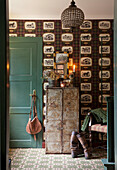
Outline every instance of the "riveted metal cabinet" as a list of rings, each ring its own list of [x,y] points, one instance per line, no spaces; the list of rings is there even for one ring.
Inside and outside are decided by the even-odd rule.
[[[64,88],[56,87],[54,88],[48,88],[47,91],[46,95],[47,99],[46,106],[47,113],[46,114],[46,124],[45,135],[46,133],[45,139],[46,153],[70,153],[70,138],[72,130],[79,131],[79,92],[78,88],[74,87],[70,87]]]

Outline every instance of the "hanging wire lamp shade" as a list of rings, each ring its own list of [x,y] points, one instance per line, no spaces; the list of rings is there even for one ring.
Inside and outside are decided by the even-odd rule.
[[[64,27],[67,27],[74,28],[79,26],[82,25],[82,24],[84,20],[84,14],[82,10],[78,8],[77,7],[75,4],[74,0],[72,0],[71,5],[70,4],[69,8],[67,8],[62,12],[61,16],[61,20]]]

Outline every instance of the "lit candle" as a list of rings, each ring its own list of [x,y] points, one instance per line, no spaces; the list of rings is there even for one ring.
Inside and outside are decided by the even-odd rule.
[[[64,85],[65,84],[61,83],[61,87],[64,87]]]
[[[75,65],[73,65],[73,72],[75,72]]]

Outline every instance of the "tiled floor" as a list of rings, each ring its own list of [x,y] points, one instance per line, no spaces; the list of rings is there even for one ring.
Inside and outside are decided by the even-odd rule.
[[[84,157],[76,158],[72,158],[70,154],[45,154],[45,149],[37,149],[29,148],[27,149],[20,148],[16,149],[10,149],[9,157],[11,158],[11,170],[85,170],[104,170],[103,163],[102,165],[101,158],[106,158],[106,151],[102,151],[102,149],[94,150],[93,150],[92,154],[92,158],[89,160],[85,160],[85,158]]]

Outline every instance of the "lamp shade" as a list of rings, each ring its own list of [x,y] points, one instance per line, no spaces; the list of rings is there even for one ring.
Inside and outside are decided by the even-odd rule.
[[[82,24],[84,20],[84,14],[82,10],[78,8],[77,7],[75,4],[74,0],[72,0],[71,5],[70,4],[69,8],[67,8],[62,12],[61,16],[61,20],[64,27],[67,27],[74,28],[78,26],[82,25]]]

